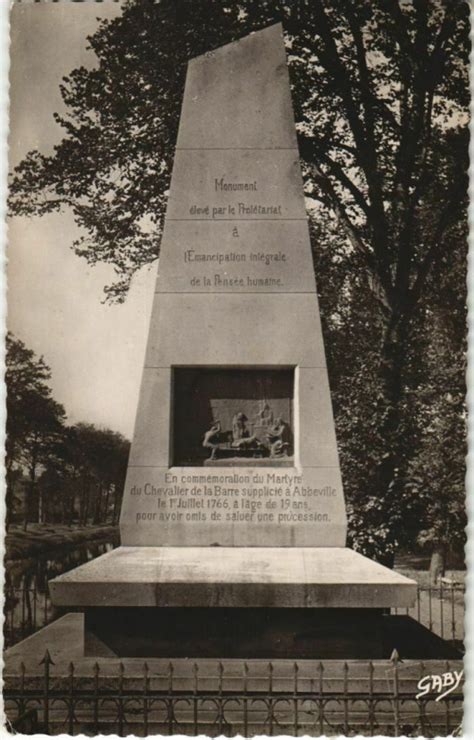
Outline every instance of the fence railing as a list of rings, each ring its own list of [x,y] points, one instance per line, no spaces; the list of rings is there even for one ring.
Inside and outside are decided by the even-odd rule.
[[[395,614],[407,614],[436,634],[460,648],[464,638],[464,587],[458,585],[446,587],[441,585],[440,587],[418,587],[415,607],[391,610]],[[10,588],[5,589],[5,611],[4,632],[5,646],[9,647],[40,629],[61,616],[65,612],[53,606],[47,589],[40,592],[37,588]]]
[[[221,735],[326,735],[445,736],[459,733],[462,719],[462,701],[461,686],[444,696],[429,694],[417,699],[419,679],[434,671],[451,673],[453,664],[447,663],[401,663],[396,656],[392,661],[360,662],[292,662],[235,661],[227,662],[207,661],[205,665],[185,661],[161,662],[161,668],[146,663],[125,669],[124,664],[117,662],[104,668],[97,663],[86,673],[72,663],[62,669],[56,668],[47,651],[41,663],[32,671],[22,664],[16,676],[6,676],[4,691],[5,710],[11,730],[28,734],[40,733],[55,734],[61,733],[94,735],[110,733],[146,736],[150,734]]]
[[[442,638],[449,641],[454,645],[461,648],[464,638],[464,619],[465,587],[460,585],[452,585],[446,586],[442,584],[440,586],[418,587],[415,605],[410,608],[392,609],[392,614],[406,614],[414,619]]]
[[[63,612],[52,604],[48,588],[41,590],[35,587],[5,587],[4,616],[4,644],[7,648],[32,634],[61,616]]]

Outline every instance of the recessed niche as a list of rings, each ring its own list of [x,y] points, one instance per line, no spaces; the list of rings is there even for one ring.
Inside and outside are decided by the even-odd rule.
[[[173,369],[172,421],[173,456],[172,464],[176,466],[228,466],[232,465],[261,466],[293,466],[294,424],[293,415],[294,393],[294,368],[248,368],[186,367]]]

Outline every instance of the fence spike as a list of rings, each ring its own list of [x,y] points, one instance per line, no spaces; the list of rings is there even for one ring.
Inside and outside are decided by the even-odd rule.
[[[52,659],[48,649],[46,649],[43,659],[40,661],[39,665],[44,665],[42,664],[49,665],[54,665],[54,661]]]
[[[69,694],[68,711],[68,735],[74,735],[74,720],[75,716],[74,711],[74,704],[75,706],[74,697],[75,686],[74,675],[75,668],[72,661],[70,661],[68,668]]]
[[[100,668],[98,663],[97,661],[94,665],[94,677],[98,677],[100,670]]]
[[[344,693],[346,693],[347,689],[348,678],[349,668],[348,663],[345,661],[343,665],[343,673],[344,689]]]
[[[349,733],[349,724],[348,713],[349,709],[348,702],[348,671],[349,669],[348,664],[345,660],[343,667],[343,706],[344,720],[343,720],[344,734],[346,737]]]
[[[420,676],[422,677],[424,676],[426,672],[425,669],[425,665],[424,661],[420,661],[419,665],[420,671]]]
[[[248,687],[248,678],[249,668],[247,662],[244,662],[243,667],[243,679],[244,693],[247,693]]]
[[[456,639],[456,631],[455,608],[454,584],[454,582],[451,586],[451,628],[452,636],[451,634],[453,645],[455,645]]]
[[[219,672],[218,676],[219,682],[219,693],[222,694],[223,688],[224,667],[221,661],[219,661],[218,666]],[[221,722],[221,718],[220,716],[220,720]]]

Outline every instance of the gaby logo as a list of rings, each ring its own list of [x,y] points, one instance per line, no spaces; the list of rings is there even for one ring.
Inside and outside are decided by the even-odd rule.
[[[436,697],[435,701],[440,701],[459,686],[463,674],[463,670],[459,671],[454,670],[440,674],[432,674],[422,677],[417,684],[417,688],[421,691],[416,695],[416,699],[418,699],[429,693],[436,693],[440,695]]]

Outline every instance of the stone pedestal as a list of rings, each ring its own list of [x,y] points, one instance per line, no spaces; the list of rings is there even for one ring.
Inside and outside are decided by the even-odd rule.
[[[299,653],[293,657],[308,657],[311,650],[327,658],[348,657],[357,658],[385,657],[393,628],[386,617],[392,607],[410,607],[416,599],[416,583],[346,548],[279,548],[121,547],[51,581],[50,590],[54,604],[85,611],[84,654],[106,657],[165,657],[168,650],[174,657],[195,656],[218,657],[220,651],[229,657],[288,657],[289,644]],[[298,627],[311,624],[312,636],[296,646],[291,635],[296,621]],[[288,634],[273,644],[272,636],[285,634],[284,624]],[[307,618],[296,613],[308,610]]]
[[[86,609],[97,607],[119,608],[124,607],[215,607],[362,608],[384,609],[413,606],[416,596],[416,583],[378,564],[347,548],[305,548],[231,547],[227,548],[173,547],[120,547],[49,582],[53,602],[59,606]]]
[[[191,625],[190,615],[165,610],[210,608],[213,631],[227,609],[264,609],[267,620],[282,609],[314,610],[321,634],[328,634],[330,642],[361,630],[380,644],[383,609],[414,604],[416,584],[346,548],[346,516],[291,100],[281,25],[274,25],[189,62],[141,390],[120,520],[122,548],[51,581],[51,595],[57,605],[86,610],[88,652],[106,650],[158,654],[164,643],[154,637],[153,623],[173,631],[173,624]]]

